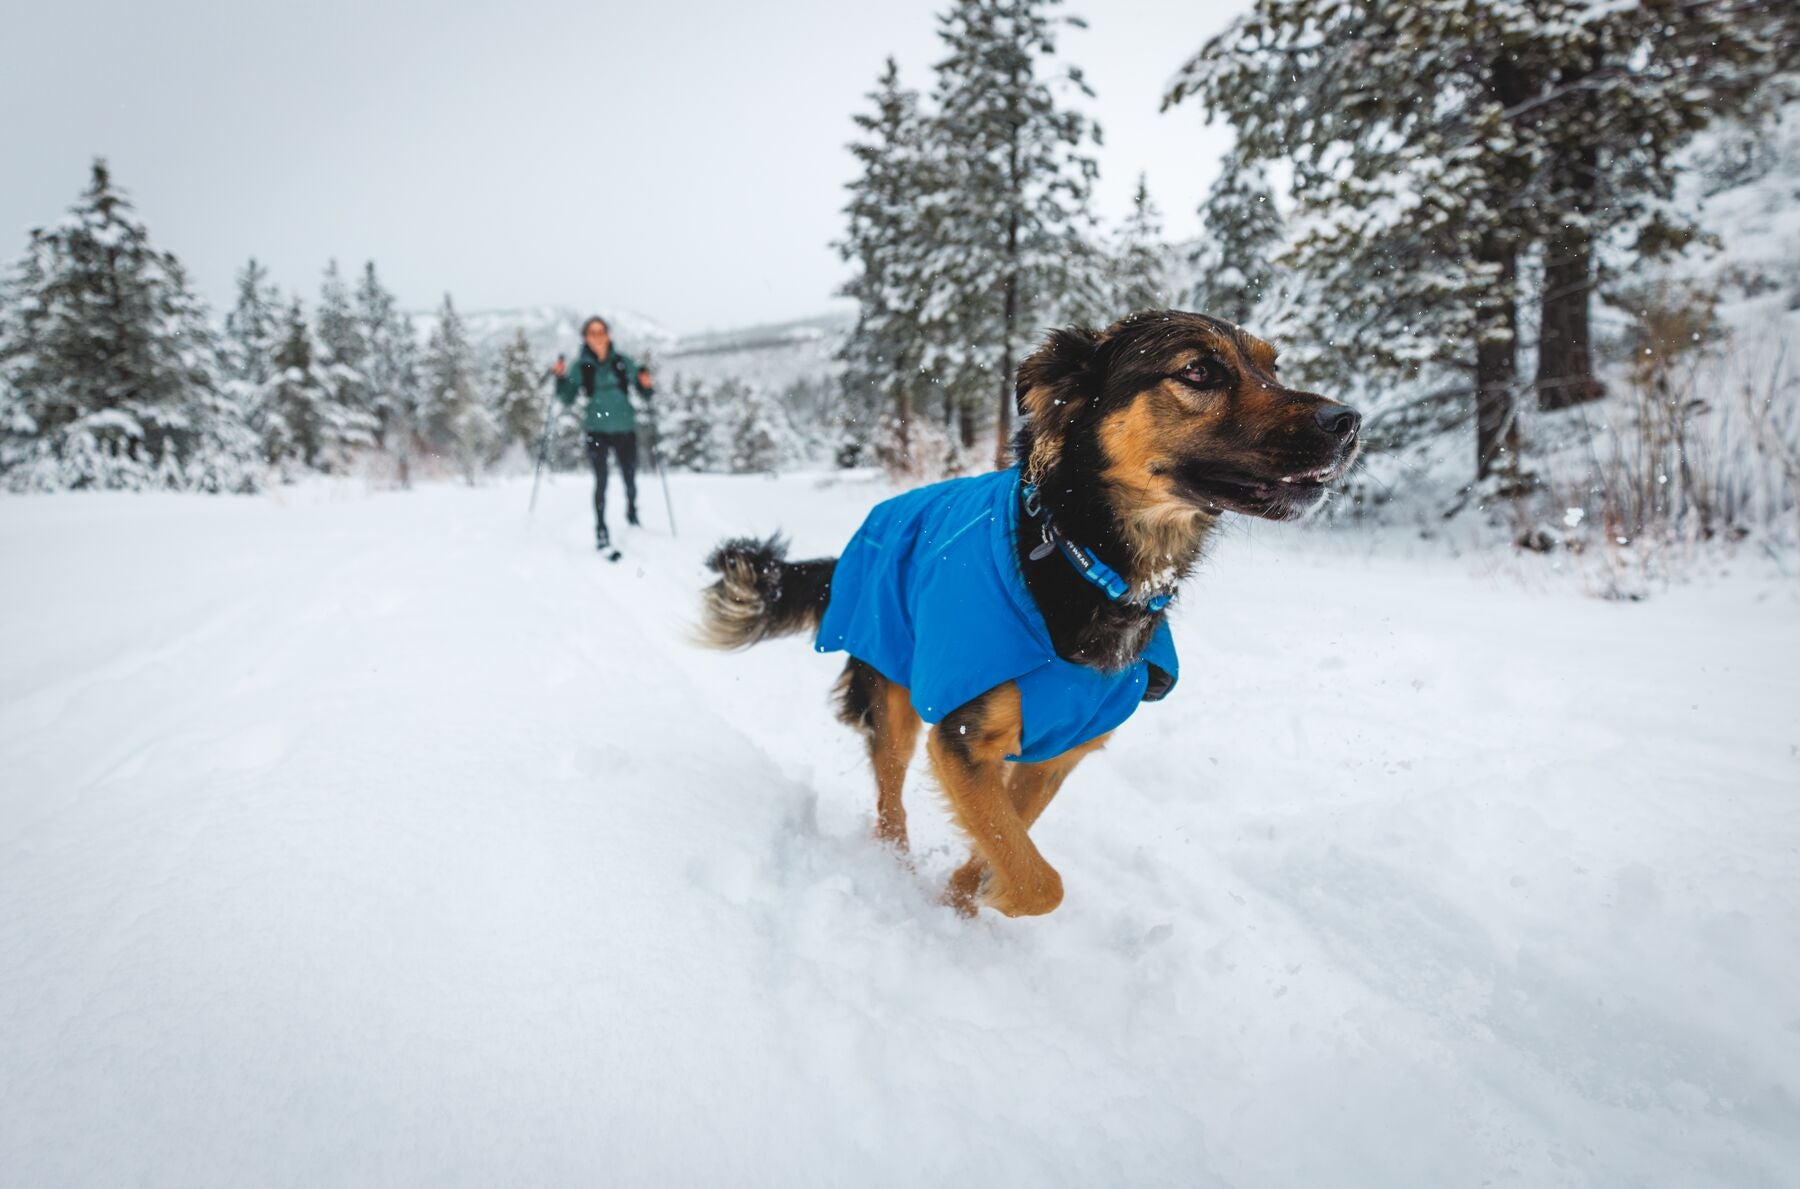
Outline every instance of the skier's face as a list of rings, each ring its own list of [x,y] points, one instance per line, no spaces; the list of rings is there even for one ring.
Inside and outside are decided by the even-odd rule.
[[[608,352],[610,344],[610,335],[604,324],[597,322],[593,322],[588,325],[584,333],[585,342],[595,355],[604,358]]]

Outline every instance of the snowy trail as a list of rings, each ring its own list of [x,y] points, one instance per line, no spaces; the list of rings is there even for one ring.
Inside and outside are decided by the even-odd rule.
[[[1750,576],[1624,608],[1481,576],[1473,563],[1263,526],[1227,541],[1176,619],[1184,684],[1077,775],[1036,832],[1069,897],[1044,921],[957,920],[934,897],[961,850],[920,772],[911,794],[917,869],[906,870],[866,837],[873,797],[855,739],[830,718],[824,696],[841,662],[791,640],[724,657],[685,645],[705,549],[722,535],[789,528],[797,555],[834,551],[880,492],[865,480],[677,478],[681,539],[669,540],[655,488],[617,566],[587,551],[586,485],[558,480],[526,532],[523,485],[376,495],[327,486],[256,500],[94,496],[0,500],[5,578],[0,657],[0,1181],[22,1184],[916,1184],[978,1176],[1002,1185],[1790,1185],[1800,1169],[1800,590]]]

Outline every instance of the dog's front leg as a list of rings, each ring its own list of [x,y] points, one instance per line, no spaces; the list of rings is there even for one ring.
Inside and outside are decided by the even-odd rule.
[[[1008,790],[1014,807],[1027,830],[1033,826],[1060,789],[1066,778],[1086,755],[1103,747],[1111,737],[1109,733],[1071,749],[1045,762],[1008,764],[1006,774]],[[988,870],[980,851],[976,853],[950,877],[945,899],[966,913],[973,913],[976,894]]]
[[[989,691],[945,717],[929,734],[928,751],[936,774],[955,816],[988,870],[979,894],[982,902],[1010,916],[1050,913],[1060,904],[1063,894],[1061,877],[1043,858],[1031,840],[1007,784],[1005,756],[1020,747],[1020,701],[1017,687],[1010,683]]]

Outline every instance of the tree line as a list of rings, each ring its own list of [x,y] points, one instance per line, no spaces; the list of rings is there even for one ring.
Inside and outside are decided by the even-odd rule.
[[[514,442],[535,441],[543,413],[541,370],[521,337],[487,367],[478,362],[448,294],[425,346],[370,262],[351,285],[332,262],[310,315],[300,296],[280,293],[254,258],[238,273],[235,303],[220,328],[212,325],[174,255],[158,250],[103,160],[95,162],[88,188],[62,221],[33,231],[26,251],[0,292],[0,477],[12,490],[111,489],[255,490],[268,480],[342,471],[376,451],[393,459],[404,484],[423,459],[472,477]]]
[[[446,295],[424,340],[369,261],[352,279],[329,262],[314,303],[281,291],[254,258],[236,275],[235,301],[219,325],[212,324],[174,255],[158,250],[103,160],[95,162],[87,188],[62,221],[32,231],[26,251],[0,289],[0,483],[14,490],[149,489],[249,492],[267,484],[379,465],[404,487],[419,473],[475,479],[507,458],[531,459],[545,431],[549,381],[522,330],[489,359],[479,354],[451,297]],[[670,434],[670,463],[687,469],[766,473],[829,453],[852,463],[861,455],[861,434],[834,387],[801,380],[779,394],[735,378],[711,384],[677,378],[660,393],[652,424]],[[554,466],[583,466],[577,417],[555,417],[548,444]]]

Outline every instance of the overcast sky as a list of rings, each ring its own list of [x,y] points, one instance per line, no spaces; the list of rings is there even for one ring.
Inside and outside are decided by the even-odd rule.
[[[637,311],[679,332],[799,317],[828,309],[846,268],[827,245],[841,230],[842,186],[855,172],[844,146],[887,53],[897,56],[908,85],[928,89],[941,0],[896,0],[866,7],[833,0],[659,3],[260,3],[192,0],[0,0],[0,40],[10,47],[0,81],[0,259],[16,259],[29,228],[57,218],[85,184],[90,157],[104,154],[161,246],[175,252],[215,307],[229,303],[234,272],[253,254],[284,284],[312,294],[328,257],[351,269],[371,257],[408,307],[431,307],[449,290],[465,310],[553,303]],[[1061,53],[1085,69],[1099,96],[1084,106],[1102,125],[1100,213],[1122,217],[1141,169],[1173,235],[1187,235],[1227,135],[1189,108],[1158,114],[1163,82],[1247,0],[1077,0],[1066,7],[1091,26],[1064,32]]]

